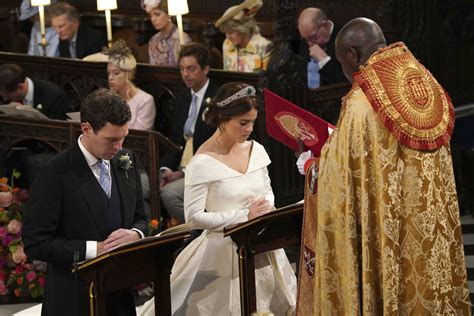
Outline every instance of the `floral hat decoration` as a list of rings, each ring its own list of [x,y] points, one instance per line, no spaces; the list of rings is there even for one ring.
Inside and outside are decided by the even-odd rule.
[[[166,0],[141,0],[141,7],[148,13],[150,13],[152,10],[157,8],[166,13],[168,13],[168,9],[167,2]]]
[[[262,6],[263,4],[262,0],[247,0],[237,6],[233,6],[227,9],[224,13],[215,23],[215,27],[219,27],[223,23],[231,19],[239,21],[248,18],[255,16],[255,15]]]
[[[137,63],[135,58],[133,55],[131,50],[126,44],[123,40],[119,40],[114,42],[110,48],[107,47],[102,50],[102,52],[90,55],[83,58],[84,61],[101,62],[110,62],[114,64],[122,70],[127,71],[131,71],[135,70]]]

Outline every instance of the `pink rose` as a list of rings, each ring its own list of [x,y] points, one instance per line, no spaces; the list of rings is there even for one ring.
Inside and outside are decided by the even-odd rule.
[[[17,264],[23,264],[26,262],[27,258],[26,254],[24,252],[23,247],[17,247],[16,251],[12,254],[12,260]]]
[[[8,232],[6,227],[4,226],[0,226],[0,237],[4,237],[6,236]]]
[[[18,274],[22,273],[24,270],[24,266],[22,265],[17,265],[15,268],[15,273]]]
[[[46,281],[46,280],[44,276],[40,276],[38,279],[38,281],[42,288],[43,286],[44,288]]]
[[[36,277],[36,273],[33,271],[31,271],[27,273],[26,277],[28,281],[28,282],[32,282]]]
[[[21,230],[22,224],[18,221],[14,219],[10,221],[7,226],[7,229],[10,234],[18,234]]]
[[[6,295],[8,294],[8,290],[3,281],[0,281],[0,295]]]
[[[13,198],[13,196],[11,192],[9,191],[7,192],[0,192],[0,207],[8,207],[11,205]]]

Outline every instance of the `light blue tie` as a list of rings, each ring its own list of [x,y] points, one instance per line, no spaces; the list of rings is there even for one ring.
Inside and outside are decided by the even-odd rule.
[[[319,87],[320,85],[320,76],[319,69],[320,71],[319,62],[311,58],[307,66],[308,87],[309,88],[314,89]]]
[[[69,46],[71,58],[75,58],[77,57],[76,52],[76,41],[72,41],[72,39],[69,43]]]
[[[193,134],[193,126],[196,120],[197,114],[197,96],[198,95],[194,94],[192,96],[192,100],[189,114],[184,126],[184,135],[190,138]]]
[[[104,191],[110,199],[111,193],[111,181],[109,171],[108,173],[106,162],[103,160],[98,160],[97,165],[98,166],[100,171],[99,176],[99,182]]]

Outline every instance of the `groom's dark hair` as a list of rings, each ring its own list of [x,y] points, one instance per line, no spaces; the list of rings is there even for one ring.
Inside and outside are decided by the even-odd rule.
[[[89,123],[95,133],[98,131],[109,122],[113,125],[122,126],[128,122],[131,118],[131,112],[129,107],[125,100],[116,93],[108,89],[101,88],[88,95],[82,102],[80,110],[81,123]]]

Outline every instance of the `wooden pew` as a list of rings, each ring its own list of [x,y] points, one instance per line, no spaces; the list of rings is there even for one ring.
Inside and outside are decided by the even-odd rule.
[[[97,88],[107,86],[107,78],[106,63],[96,63],[64,58],[56,58],[33,56],[15,53],[0,52],[0,64],[7,63],[12,63],[20,65],[29,77],[53,81],[65,89],[72,99],[73,106],[78,110],[82,99]],[[184,88],[178,68],[170,67],[163,67],[138,63],[135,82],[138,86],[154,96],[157,109],[157,130],[167,136],[170,132],[172,123],[172,116],[175,96]],[[242,81],[254,85],[258,84],[258,74],[231,72],[212,69],[209,75],[218,85],[231,81]]]

